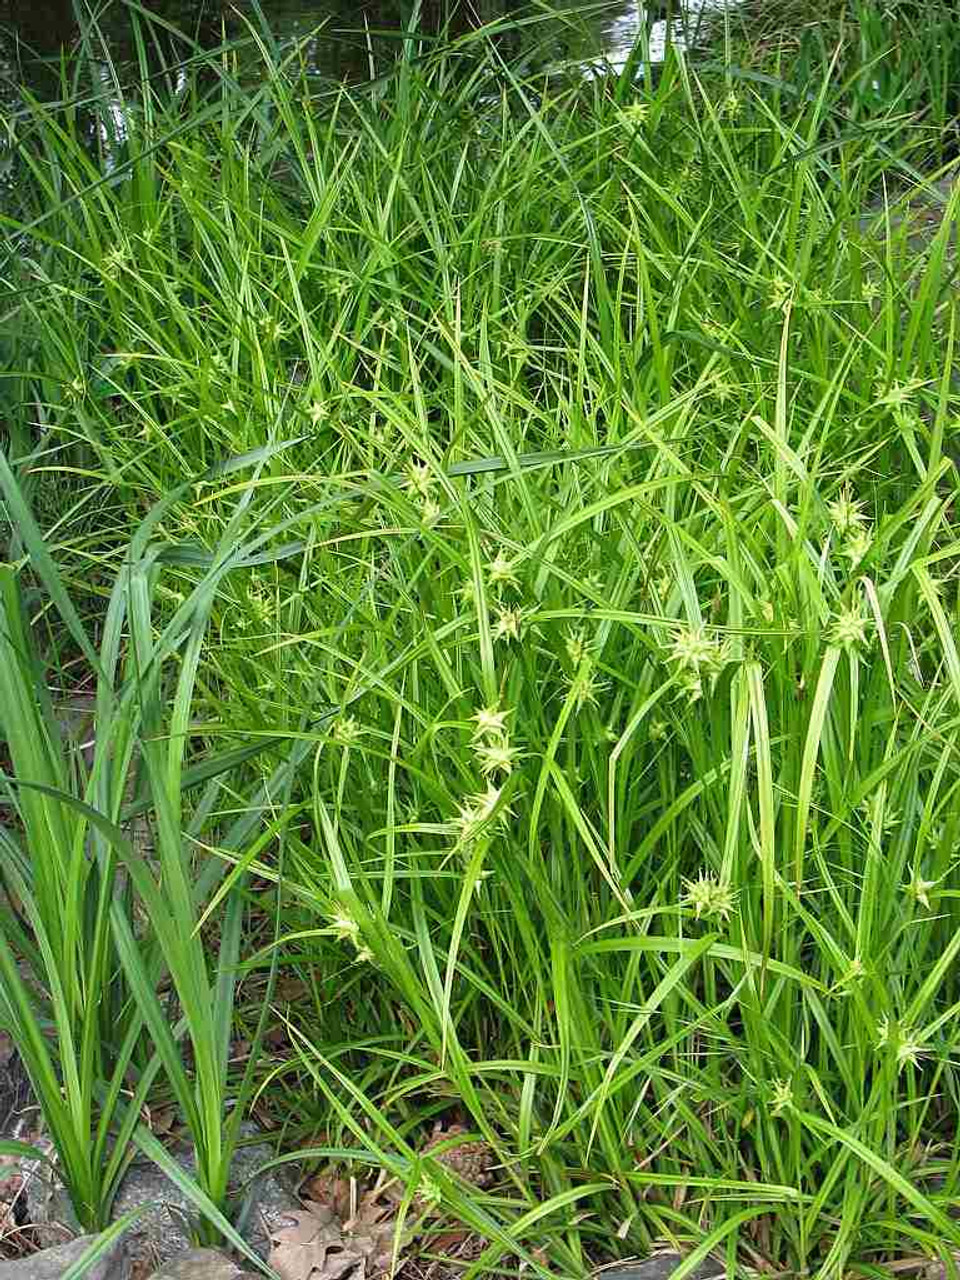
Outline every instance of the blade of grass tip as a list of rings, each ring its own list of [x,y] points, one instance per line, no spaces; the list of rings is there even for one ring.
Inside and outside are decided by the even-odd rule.
[[[842,652],[840,646],[829,646],[825,654],[812,704],[801,764],[801,769],[796,802],[794,852],[794,870],[795,890],[798,894],[802,892],[805,847],[808,821],[816,764],[834,680]]]
[[[452,926],[447,958],[442,1005],[440,1011],[442,1038],[440,1060],[440,1067],[445,1068],[451,1027],[451,1010],[454,980],[459,956],[459,950],[469,908],[475,893],[482,884],[482,871],[487,845],[486,841],[477,839],[465,870]]]
[[[461,508],[468,539],[472,576],[474,605],[477,618],[482,675],[484,686],[484,696],[487,706],[494,707],[498,700],[498,694],[489,609],[480,543],[475,524],[466,502],[466,497],[461,497]]]
[[[862,575],[861,581],[875,621],[890,693],[891,705],[896,707],[898,699],[885,624],[879,595],[873,579],[866,575]]]
[[[922,565],[914,564],[912,571],[931,614],[943,651],[943,657],[955,698],[960,708],[960,660],[952,628],[939,597],[938,590],[929,573]]]
[[[750,713],[749,692],[744,674],[740,670],[733,680],[730,691],[731,711],[731,742],[727,808],[727,823],[720,875],[721,883],[730,884],[736,880],[735,861],[740,848],[750,743]]]
[[[746,676],[752,721],[757,777],[757,792],[760,822],[760,849],[763,907],[763,936],[762,949],[765,960],[771,956],[775,909],[776,851],[775,809],[770,738],[762,670],[759,663],[751,662],[746,665]],[[762,970],[760,977],[762,993],[765,974]]]

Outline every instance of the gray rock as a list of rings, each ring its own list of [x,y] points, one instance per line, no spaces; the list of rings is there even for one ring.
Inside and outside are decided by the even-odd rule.
[[[113,1208],[114,1217],[119,1217],[133,1209],[148,1206],[146,1214],[132,1225],[128,1234],[129,1247],[132,1257],[163,1263],[177,1255],[192,1250],[191,1231],[198,1214],[194,1206],[157,1166],[145,1161],[136,1161],[123,1180]],[[299,1208],[299,1201],[274,1170],[256,1177],[258,1169],[275,1155],[270,1145],[262,1142],[237,1150],[231,1172],[230,1193],[243,1199],[241,1215],[237,1225],[241,1235],[261,1257],[265,1258],[270,1248],[269,1232],[285,1223],[290,1212]],[[191,1176],[194,1169],[193,1151],[188,1149],[175,1156],[178,1162]]]
[[[83,1233],[66,1190],[57,1173],[55,1148],[49,1138],[42,1135],[29,1143],[46,1155],[46,1160],[31,1161],[26,1159],[18,1162],[19,1171],[24,1179],[25,1218],[33,1227],[34,1240],[42,1250],[50,1249]]]
[[[626,1263],[616,1263],[595,1273],[596,1280],[669,1280],[675,1270],[684,1260],[681,1254],[674,1252],[662,1252],[654,1255],[642,1261]],[[723,1264],[708,1260],[693,1270],[690,1280],[717,1280],[725,1275],[725,1268]]]
[[[228,1257],[219,1251],[207,1249],[193,1249],[178,1255],[169,1261],[154,1274],[153,1280],[236,1280],[251,1273],[243,1271]]]
[[[0,1280],[59,1280],[70,1266],[74,1264],[95,1241],[96,1236],[79,1236],[69,1242],[17,1260],[0,1262]],[[122,1238],[86,1273],[85,1280],[127,1280],[130,1275],[130,1261]]]
[[[112,1209],[115,1219],[132,1210],[146,1207],[146,1212],[132,1224],[124,1236],[132,1260],[158,1267],[179,1254],[189,1253],[193,1247],[191,1234],[198,1215],[194,1206],[157,1166],[142,1158],[133,1162],[122,1181]],[[236,1228],[262,1259],[270,1250],[269,1233],[286,1222],[291,1211],[301,1207],[292,1190],[275,1170],[256,1177],[259,1168],[275,1156],[271,1146],[262,1142],[240,1148],[234,1156],[229,1189],[232,1195],[240,1199],[241,1211]],[[43,1171],[28,1186],[28,1214],[31,1221],[42,1225],[59,1223],[70,1225],[72,1218],[69,1203],[62,1185],[51,1186]],[[196,1165],[191,1147],[174,1154],[181,1167],[192,1176]],[[260,1135],[255,1125],[244,1125],[245,1137]],[[61,1229],[57,1239],[64,1237]]]

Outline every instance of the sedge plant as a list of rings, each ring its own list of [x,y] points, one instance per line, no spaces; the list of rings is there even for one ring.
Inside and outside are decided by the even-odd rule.
[[[30,462],[72,487],[49,532],[62,577],[80,591],[88,557],[119,570],[142,508],[168,493],[156,539],[227,550],[244,481],[181,490],[182,477],[283,434],[291,447],[264,460],[255,484],[289,540],[283,556],[260,545],[163,597],[159,558],[131,569],[129,614],[147,783],[158,809],[162,886],[130,872],[149,913],[197,911],[213,889],[182,857],[183,742],[193,714],[261,740],[295,739],[303,765],[289,784],[283,875],[266,840],[235,865],[280,885],[283,959],[308,994],[282,1011],[296,1053],[260,1083],[300,1144],[325,1129],[324,1158],[382,1165],[407,1180],[407,1208],[427,1202],[461,1218],[486,1242],[469,1275],[522,1262],[580,1275],[602,1258],[679,1245],[688,1271],[711,1252],[737,1265],[841,1274],[924,1255],[946,1261],[959,1239],[949,1208],[960,1181],[956,1128],[958,701],[953,253],[955,194],[919,247],[895,205],[943,140],[924,120],[925,77],[898,73],[887,97],[861,93],[873,54],[803,45],[803,63],[706,69],[675,55],[655,74],[575,82],[567,69],[528,79],[483,30],[436,54],[411,35],[398,62],[367,85],[320,94],[291,49],[251,34],[252,84],[208,64],[186,117],[147,75],[108,183],[63,114],[38,110],[22,145],[33,172],[17,226],[31,250],[9,290],[18,362],[50,421]],[[204,1024],[211,956],[158,932],[191,1034]],[[487,1152],[487,1186],[461,1178],[428,1142],[436,1123]],[[163,716],[159,658],[176,636],[182,661],[172,723]],[[124,926],[115,930],[141,1017],[158,1020]],[[199,1101],[193,1112],[215,1188],[225,1158]],[[220,1058],[209,1045],[202,1075],[216,1093]],[[167,630],[153,637],[146,602],[155,598]]]

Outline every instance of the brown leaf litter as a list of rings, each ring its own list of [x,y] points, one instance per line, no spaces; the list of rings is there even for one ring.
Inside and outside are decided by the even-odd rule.
[[[271,1232],[272,1248],[267,1261],[283,1280],[358,1280],[367,1280],[388,1271],[393,1256],[395,1228],[391,1205],[374,1192],[367,1192],[360,1200],[356,1213],[344,1221],[328,1206],[309,1199],[302,1210],[288,1215],[293,1225],[280,1227]]]
[[[416,1221],[397,1241],[397,1208],[404,1195],[399,1180],[380,1180],[374,1187],[361,1191],[356,1180],[322,1172],[309,1179],[301,1190],[306,1198],[303,1210],[288,1216],[291,1223],[272,1232],[273,1248],[267,1260],[283,1280],[372,1280],[390,1270],[396,1252],[398,1262],[406,1263],[415,1230],[432,1253],[438,1249],[452,1257],[460,1256],[465,1261],[482,1249],[482,1241],[462,1230],[436,1233],[423,1225],[432,1212],[432,1205],[415,1198]],[[492,1151],[486,1143],[467,1138],[467,1129],[457,1124],[437,1124],[420,1153],[474,1187],[488,1186],[491,1174]],[[439,1263],[434,1259],[422,1274],[436,1277]]]

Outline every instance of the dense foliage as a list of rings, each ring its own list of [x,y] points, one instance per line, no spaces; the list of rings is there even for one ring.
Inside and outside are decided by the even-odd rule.
[[[29,177],[7,226],[2,288],[10,514],[33,502],[10,547],[60,685],[82,683],[105,642],[111,669],[99,679],[103,770],[115,715],[142,746],[162,876],[104,831],[160,937],[138,969],[130,916],[95,916],[104,947],[116,947],[136,1009],[127,1055],[175,1095],[209,1145],[225,1094],[236,961],[240,1029],[268,1006],[288,1038],[256,1067],[285,1135],[419,1182],[489,1243],[473,1270],[526,1263],[567,1273],[668,1240],[739,1263],[837,1275],[960,1245],[957,1116],[960,786],[954,257],[958,197],[942,182],[958,20],[938,10],[914,29],[916,59],[884,97],[874,15],[865,8],[831,51],[815,38],[709,69],[673,56],[655,75],[520,77],[486,31],[434,53],[410,38],[395,68],[366,88],[319,92],[268,35],[254,32],[243,55],[196,56],[174,101],[138,26],[142,69],[104,163],[89,148],[89,112],[34,105],[18,127]],[[142,973],[169,973],[185,1015],[172,1034],[201,1045],[194,1079],[133,1045],[151,1011]],[[494,1152],[495,1185],[475,1188],[420,1152],[434,1120],[457,1117]],[[26,811],[16,894],[54,858]],[[130,798],[94,770],[79,792],[119,824]],[[161,931],[171,911],[194,941],[212,929],[204,980],[192,991],[194,955]],[[908,190],[925,203],[925,233],[904,212]],[[206,1192],[222,1201],[215,1150]],[[16,911],[5,936],[24,942]]]

